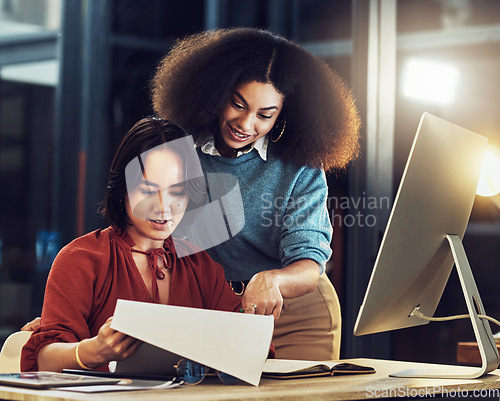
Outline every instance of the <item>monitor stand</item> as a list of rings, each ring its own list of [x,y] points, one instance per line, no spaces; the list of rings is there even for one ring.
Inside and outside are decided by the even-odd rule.
[[[479,349],[482,362],[481,368],[475,367],[438,365],[423,369],[411,369],[395,373],[389,376],[394,377],[430,378],[475,379],[496,369],[499,364],[499,354],[490,328],[489,323],[486,319],[482,319],[477,315],[486,315],[473,276],[461,239],[457,235],[449,234],[446,237],[449,243],[463,291],[474,332]]]

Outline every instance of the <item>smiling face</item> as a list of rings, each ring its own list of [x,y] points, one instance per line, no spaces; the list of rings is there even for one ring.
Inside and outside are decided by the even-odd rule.
[[[189,199],[185,185],[184,171],[181,158],[178,154],[162,146],[145,153],[142,170],[137,162],[140,177],[132,188],[127,187],[128,193],[126,197],[126,211],[131,225],[127,228],[127,232],[134,240],[136,248],[145,251],[149,251],[163,246],[163,241],[170,236],[181,220],[188,204]]]
[[[238,85],[224,105],[219,118],[220,137],[216,144],[217,149],[222,156],[227,157],[231,157],[235,150],[243,148],[250,145],[268,133],[272,128],[283,106],[283,95],[274,88],[272,84],[253,81]]]

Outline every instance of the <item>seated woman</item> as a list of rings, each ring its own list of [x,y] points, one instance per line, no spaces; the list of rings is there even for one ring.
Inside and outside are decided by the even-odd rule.
[[[61,371],[66,368],[78,368],[106,370],[109,362],[125,359],[133,354],[140,344],[138,340],[111,329],[110,325],[117,299],[121,299],[236,312],[240,307],[240,301],[226,281],[222,267],[211,260],[207,254],[182,239],[172,239],[171,235],[184,217],[205,202],[205,187],[196,177],[196,166],[199,162],[192,140],[180,127],[168,121],[156,118],[146,118],[135,124],[122,141],[112,162],[106,194],[100,210],[111,225],[107,228],[94,231],[74,240],[60,251],[53,264],[47,282],[40,323],[23,349],[21,367],[22,371]],[[188,255],[181,258],[177,254]]]

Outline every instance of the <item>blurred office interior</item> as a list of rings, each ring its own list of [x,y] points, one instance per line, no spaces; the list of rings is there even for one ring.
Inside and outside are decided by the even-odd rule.
[[[40,313],[45,281],[56,251],[76,237],[106,224],[97,214],[97,206],[103,195],[107,169],[119,141],[136,120],[152,114],[147,85],[159,59],[165,54],[176,39],[192,32],[220,27],[247,26],[265,28],[299,42],[326,61],[351,85],[363,120],[361,156],[345,170],[329,173],[330,211],[335,228],[333,246],[334,254],[327,271],[341,298],[343,320],[342,357],[373,357],[426,362],[455,363],[457,341],[474,340],[469,320],[438,323],[362,337],[352,336],[353,327],[421,114],[427,111],[488,137],[492,147],[500,151],[500,2],[496,0],[121,0],[0,0],[0,345],[6,336]],[[464,241],[464,245],[487,313],[500,319],[500,210],[493,199],[477,196]],[[467,311],[457,275],[453,270],[436,315],[463,313]],[[430,89],[444,88],[444,93],[412,94],[408,86],[413,72],[425,72],[426,83],[435,72],[438,77]]]

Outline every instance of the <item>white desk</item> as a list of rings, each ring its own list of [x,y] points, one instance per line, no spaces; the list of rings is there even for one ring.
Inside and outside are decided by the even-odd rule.
[[[391,398],[431,396],[433,400],[439,399],[440,395],[448,393],[447,400],[457,399],[463,400],[467,394],[470,399],[480,399],[480,395],[498,400],[500,395],[500,369],[477,380],[419,379],[391,378],[387,375],[402,370],[430,366],[426,364],[365,359],[354,359],[348,361],[364,365],[373,366],[377,372],[373,374],[352,375],[283,380],[262,379],[259,388],[248,385],[229,386],[222,384],[215,378],[205,379],[204,383],[194,386],[182,386],[178,388],[166,390],[152,390],[88,394],[84,394],[58,390],[33,390],[0,386],[0,400],[36,401],[146,401],[169,400],[196,401],[219,400],[278,400],[282,401],[293,400],[351,400],[358,399]]]

